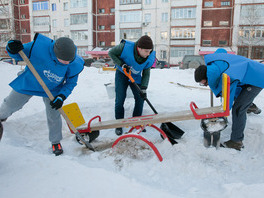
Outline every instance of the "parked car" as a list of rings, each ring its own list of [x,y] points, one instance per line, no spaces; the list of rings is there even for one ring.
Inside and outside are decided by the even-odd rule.
[[[91,65],[91,63],[95,62],[95,60],[91,58],[87,59],[84,59],[85,63],[84,62],[84,66],[90,67]]]
[[[96,61],[91,63],[91,67],[93,67],[100,68],[105,66],[105,60],[104,59],[100,59]]]
[[[179,62],[179,66],[181,69],[196,68],[201,65],[205,65],[205,62],[203,56],[199,55],[185,55],[183,58],[182,62]]]
[[[169,66],[168,62],[164,61],[157,60],[156,63],[155,67],[150,67],[153,69],[158,68],[162,69],[166,68],[170,68],[170,64]]]

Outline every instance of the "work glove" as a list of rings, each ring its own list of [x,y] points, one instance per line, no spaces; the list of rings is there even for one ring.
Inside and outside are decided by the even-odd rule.
[[[24,49],[22,42],[19,40],[10,40],[9,42],[8,40],[7,49],[11,54],[15,54],[22,50],[23,49]]]
[[[147,98],[147,94],[146,89],[148,88],[144,87],[141,87],[141,90],[140,95],[142,99],[146,100]]]
[[[63,94],[59,94],[59,95],[55,97],[53,101],[50,102],[51,107],[56,110],[57,110],[63,106],[63,103],[66,98]]]
[[[130,70],[130,66],[126,65],[128,64],[123,64],[122,67],[122,69],[126,69],[126,71],[128,74]]]

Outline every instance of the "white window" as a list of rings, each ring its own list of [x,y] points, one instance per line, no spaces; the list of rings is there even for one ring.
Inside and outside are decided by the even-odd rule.
[[[71,5],[71,8],[78,8],[87,7],[87,2],[89,1],[85,0],[72,0],[70,1]]]
[[[228,26],[229,25],[229,21],[220,21],[219,24],[221,26]]]
[[[100,41],[99,44],[101,46],[105,46],[105,42],[104,41]]]
[[[220,40],[219,43],[220,46],[225,46],[229,43],[225,40]]]
[[[193,28],[172,28],[171,31],[171,39],[194,39],[195,37],[195,29]]]
[[[120,0],[120,5],[131,4],[141,4],[141,0]]]
[[[46,10],[50,9],[49,8],[49,2],[47,1],[43,1],[39,2],[33,2],[33,11]]]
[[[68,11],[69,7],[69,6],[68,2],[64,2],[63,5],[63,9],[64,11]]]
[[[120,22],[141,22],[141,11],[130,11],[128,12],[120,12]]]
[[[25,4],[25,0],[20,0],[20,4]]]
[[[168,0],[162,0],[162,3],[168,3]]]
[[[70,23],[71,25],[82,24],[87,24],[88,22],[88,14],[77,14],[75,15],[71,15],[70,18]]]
[[[65,20],[64,18],[64,26],[66,27],[70,26],[70,21],[67,17]]]
[[[115,29],[115,25],[111,25],[110,28],[111,29]]]
[[[207,1],[205,2],[204,3],[204,7],[213,7],[213,1]]]
[[[52,27],[57,27],[57,21],[58,20],[54,19],[52,21]]]
[[[98,27],[99,30],[104,30],[106,28],[104,27],[106,26],[100,25]]]
[[[196,16],[196,8],[175,8],[173,9],[172,10],[172,14],[171,12],[172,19],[187,18],[195,18]]]
[[[105,9],[99,9],[99,13],[105,13]]]
[[[77,50],[77,54],[81,56],[87,56],[86,51],[89,50],[85,47],[79,47],[78,45]]]
[[[212,26],[212,21],[204,21],[204,26],[208,27],[206,26]]]
[[[196,48],[192,47],[171,47],[170,56],[173,57],[182,57],[186,55],[194,55],[194,49]]]
[[[144,19],[146,19],[144,21],[148,23],[152,22],[151,21],[151,13],[148,13],[144,15]]]
[[[160,55],[161,59],[167,59],[167,51],[165,50],[161,50]]]
[[[168,22],[168,13],[162,13],[162,22]]]
[[[24,13],[22,16],[21,14],[21,19],[25,19],[26,17],[26,15]]]
[[[142,33],[141,27],[140,29],[120,29],[120,39],[136,40],[141,37]]]
[[[162,32],[161,33],[161,39],[166,40],[167,40],[168,36],[168,32],[166,31]]]
[[[211,46],[211,40],[203,40],[202,43],[203,46]]]
[[[113,46],[115,46],[115,41],[112,41],[110,45]]]
[[[33,25],[36,26],[42,26],[49,25],[50,24],[49,17],[34,17],[33,20]]]
[[[230,6],[230,1],[222,1],[221,4],[221,6]]]
[[[81,40],[79,41],[83,40],[88,40],[88,31],[71,31],[71,38],[75,41]]]
[[[56,11],[57,10],[56,5],[56,3],[53,3],[52,6],[52,11]]]
[[[115,13],[115,8],[110,8],[110,12],[113,13]]]
[[[145,4],[148,5],[152,4],[151,3],[151,0],[145,0]]]

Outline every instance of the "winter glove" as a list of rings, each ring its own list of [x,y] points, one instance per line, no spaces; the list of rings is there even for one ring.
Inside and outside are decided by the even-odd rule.
[[[59,94],[59,95],[55,97],[53,101],[50,102],[50,104],[52,108],[57,110],[62,107],[63,103],[66,98],[63,94]]]
[[[147,98],[147,94],[146,89],[148,88],[144,87],[141,87],[141,90],[140,95],[142,99],[146,100]]]
[[[8,40],[7,49],[11,54],[15,54],[22,50],[23,49],[24,49],[22,42],[19,40],[10,40],[9,42]]]
[[[122,67],[122,69],[126,69],[126,71],[128,74],[130,70],[130,66],[126,65],[128,64],[123,64]]]

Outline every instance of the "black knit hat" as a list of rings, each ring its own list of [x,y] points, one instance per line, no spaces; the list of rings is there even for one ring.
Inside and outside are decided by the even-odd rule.
[[[203,80],[207,80],[207,67],[204,65],[200,65],[199,67],[195,69],[194,77],[196,82],[201,82]]]
[[[58,58],[65,61],[72,61],[75,57],[76,52],[76,48],[73,41],[70,38],[66,37],[61,37],[55,41],[54,48],[54,52],[57,58]]]
[[[153,49],[153,44],[152,40],[149,36],[145,35],[143,36],[138,40],[138,44],[136,45],[140,48],[145,49]]]

